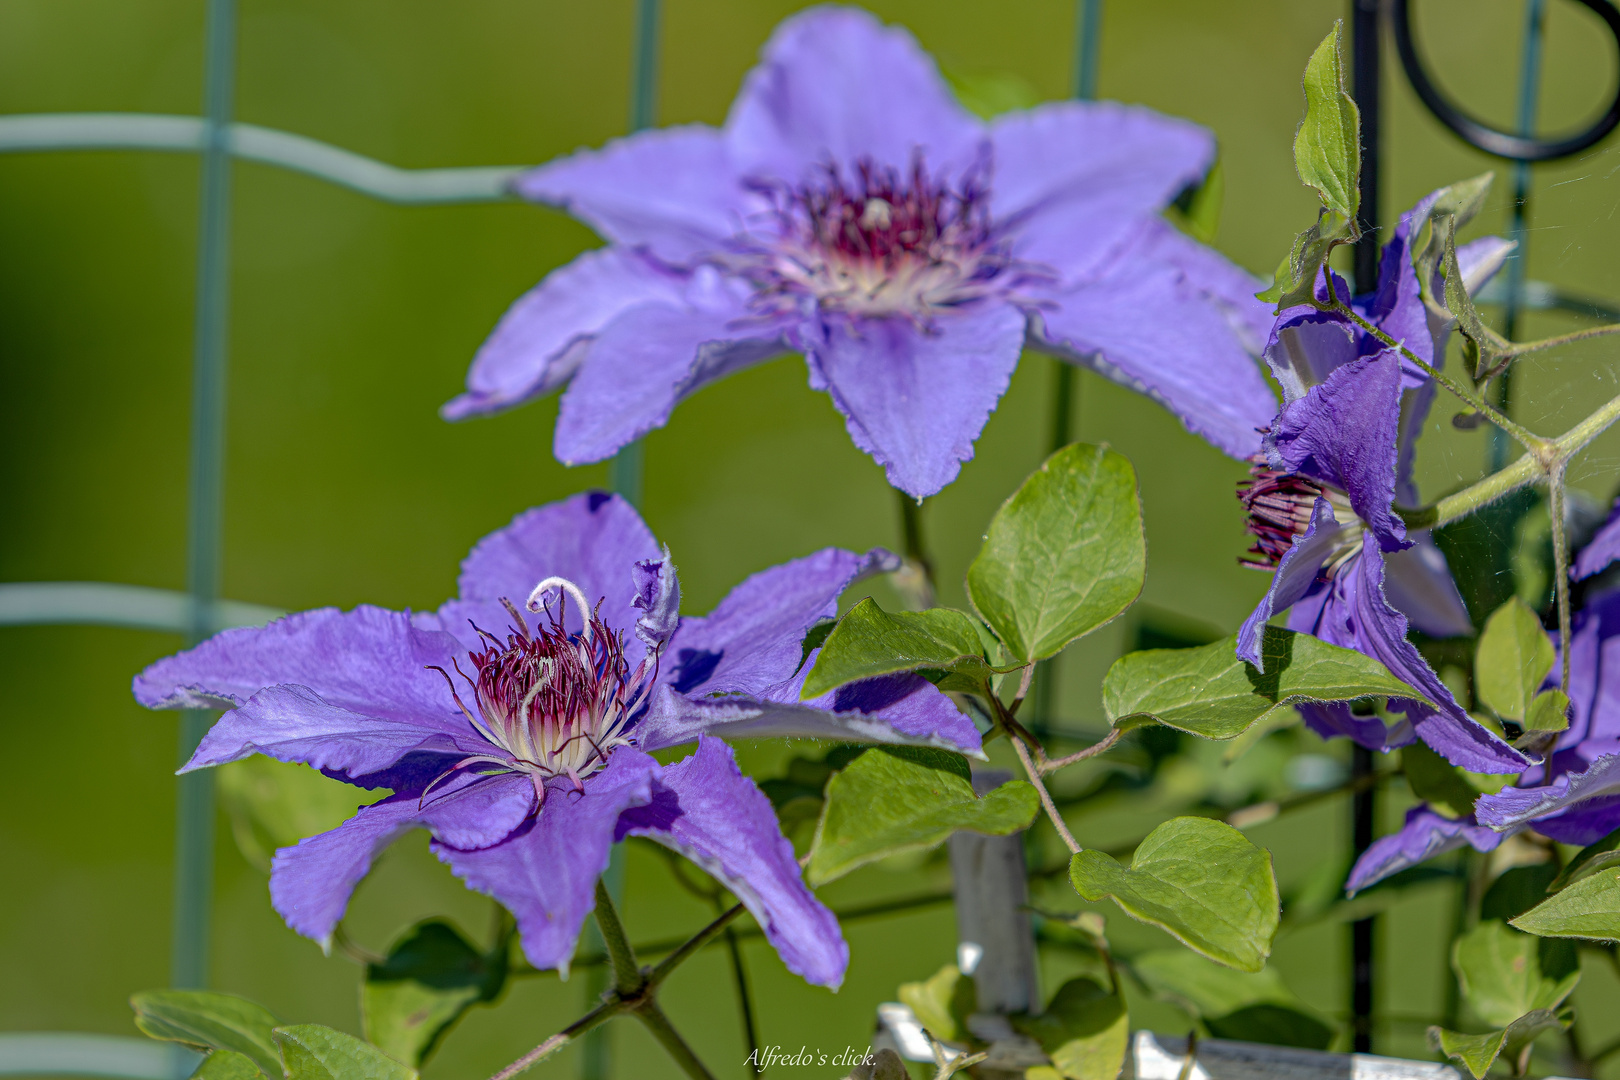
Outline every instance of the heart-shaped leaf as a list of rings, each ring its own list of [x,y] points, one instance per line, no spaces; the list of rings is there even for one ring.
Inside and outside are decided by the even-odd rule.
[[[195,990],[153,990],[136,993],[130,999],[137,1027],[151,1038],[177,1042],[202,1050],[230,1051],[245,1056],[268,1077],[278,1078],[282,1071],[281,1058],[271,1032],[279,1021],[267,1009],[245,998],[219,992]]]
[[[1264,965],[1279,923],[1280,903],[1270,853],[1251,844],[1237,829],[1207,818],[1182,817],[1160,824],[1138,847],[1127,869],[1105,854],[1089,849],[1074,855],[1070,865],[1070,880],[1079,895],[1093,902],[1109,896],[1132,918],[1161,927],[1202,955],[1242,971],[1259,971]]]
[[[886,613],[869,597],[853,607],[828,635],[802,688],[801,699],[809,700],[852,681],[893,673],[926,669],[955,677],[961,685],[949,685],[949,678],[940,682],[947,689],[981,690],[993,671],[982,655],[983,645],[970,615],[952,608],[936,608],[915,612]]]
[[[972,604],[998,636],[1011,656],[1026,662],[1046,658],[1123,612],[1140,595],[1145,573],[1145,545],[1134,469],[1126,458],[1110,449],[1075,443],[1056,452],[1000,507],[990,524],[986,540],[969,569],[967,583]]]
[[[1506,1054],[1511,1061],[1541,1033],[1568,1025],[1550,1010],[1539,1010],[1518,1018],[1504,1028],[1478,1035],[1463,1034],[1436,1027],[1429,1028],[1429,1038],[1432,1046],[1448,1056],[1463,1063],[1475,1080],[1482,1080],[1500,1055]]]
[[[898,853],[936,846],[960,828],[998,836],[1026,828],[1039,810],[1039,798],[1031,784],[1011,780],[980,798],[974,793],[967,763],[960,755],[924,748],[885,746],[868,749],[828,782],[823,810],[812,846],[806,878],[816,888],[865,864]]]
[[[1391,696],[1426,701],[1424,697],[1371,657],[1293,631],[1267,626],[1262,642],[1266,671],[1262,673],[1235,655],[1235,637],[1193,649],[1151,650],[1126,654],[1112,665],[1103,682],[1104,713],[1115,727],[1129,728],[1155,722],[1215,740],[1232,739],[1273,710],[1305,702],[1343,701],[1375,696]]]
[[[416,1080],[418,1072],[353,1036],[321,1025],[305,1024],[276,1028],[274,1034],[282,1054],[287,1080]]]
[[[1360,146],[1359,141],[1359,112],[1353,99],[1344,89],[1340,45],[1342,26],[1340,21],[1314,51],[1302,78],[1307,114],[1296,132],[1294,147],[1295,167],[1302,182],[1316,190],[1324,208],[1353,221],[1359,205]]]

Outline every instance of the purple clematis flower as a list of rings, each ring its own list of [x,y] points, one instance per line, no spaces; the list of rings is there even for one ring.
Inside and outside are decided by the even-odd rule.
[[[478,543],[461,567],[460,596],[432,613],[321,609],[290,616],[263,628],[230,630],[149,668],[134,680],[135,697],[150,708],[227,708],[182,772],[259,754],[309,765],[359,787],[393,791],[336,829],[277,852],[271,874],[271,901],[293,929],[319,941],[330,939],[354,889],[383,848],[412,827],[431,831],[433,852],[472,888],[495,897],[515,914],[527,957],[537,968],[566,968],[613,843],[628,835],[645,836],[691,857],[745,902],[790,970],[817,984],[839,984],[848,955],[833,915],[808,891],[768,800],[738,768],[720,735],[782,735],[928,744],[978,754],[977,729],[931,684],[918,676],[871,678],[801,704],[798,693],[810,664],[802,645],[809,629],[836,612],[838,597],[851,583],[899,562],[881,548],[863,555],[830,548],[744,580],[708,617],[680,617],[676,569],[632,508],[618,497],[593,492],[526,512]],[[649,753],[695,740],[695,754],[666,767]]]
[[[1237,655],[1259,666],[1261,630],[1272,617],[1287,610],[1289,627],[1374,657],[1440,707],[1405,701],[1393,704],[1407,719],[1391,728],[1376,716],[1358,717],[1347,704],[1301,706],[1308,726],[1325,737],[1344,735],[1371,749],[1387,750],[1420,739],[1457,765],[1478,772],[1520,772],[1531,760],[1466,714],[1406,636],[1410,624],[1435,637],[1468,634],[1473,627],[1441,553],[1427,536],[1409,537],[1395,501],[1417,502],[1412,477],[1413,445],[1433,398],[1434,382],[1375,337],[1337,314],[1303,305],[1280,313],[1265,354],[1285,394],[1285,405],[1265,431],[1250,480],[1239,487],[1257,543],[1243,562],[1275,573],[1265,596],[1239,632]],[[1407,241],[1436,198],[1431,195],[1401,218],[1383,252],[1378,292],[1352,301],[1357,312],[1431,364],[1443,363],[1447,325],[1434,325],[1421,296]],[[1499,265],[1512,245],[1490,238],[1466,246],[1459,254],[1469,287],[1478,287]],[[1349,296],[1344,280],[1332,276],[1335,295]],[[1317,295],[1327,296],[1326,270]]]
[[[1447,817],[1424,803],[1408,809],[1403,829],[1374,841],[1356,862],[1345,885],[1346,893],[1352,895],[1400,871],[1467,844],[1482,852],[1492,851],[1518,828],[1500,832],[1480,825],[1473,816]]]
[[[610,242],[552,273],[511,308],[472,361],[465,393],[443,408],[449,420],[496,412],[564,387],[553,450],[566,464],[599,461],[668,420],[676,404],[706,383],[789,350],[805,354],[813,387],[830,394],[856,444],[883,465],[890,484],[921,499],[954,480],[1027,346],[1083,365],[1161,401],[1193,431],[1234,456],[1248,455],[1253,431],[1275,412],[1275,398],[1254,361],[1271,321],[1250,275],[1179,233],[1158,216],[1172,199],[1207,173],[1216,149],[1208,131],[1139,107],[1062,101],[984,122],[964,110],[912,35],[853,8],[824,7],[797,14],[778,27],[719,130],[698,124],[645,132],[538,167],[515,181],[521,196],[572,212]]]

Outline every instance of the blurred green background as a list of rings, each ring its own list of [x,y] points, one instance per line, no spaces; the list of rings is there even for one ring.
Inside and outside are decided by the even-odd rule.
[[[606,481],[606,467],[564,469],[549,456],[554,399],[490,420],[448,426],[434,410],[460,388],[467,361],[508,302],[596,239],[560,214],[524,205],[400,209],[269,167],[238,163],[233,217],[225,595],[293,610],[327,604],[433,607],[451,593],[458,561],[472,543],[522,509]],[[99,580],[181,588],[197,176],[194,156],[125,152],[0,155],[0,581]],[[0,731],[9,765],[0,807],[0,1030],[133,1031],[126,996],[167,982],[176,716],[139,710],[127,692],[132,673],[178,646],[176,638],[106,628],[0,629]],[[409,167],[535,163],[621,134],[627,120],[633,1],[242,0],[238,116]],[[782,358],[701,392],[647,440],[645,516],[680,564],[687,611],[704,612],[746,574],[830,543],[860,548],[898,542],[894,498],[796,358]],[[1218,247],[1254,271],[1268,271],[1314,212],[1289,160],[1304,59],[1347,5],[1341,0],[1135,0],[1106,6],[1098,92],[1199,120],[1220,136],[1227,184]],[[1087,374],[1076,416],[1081,439],[1110,442],[1137,464],[1147,520],[1150,574],[1141,606],[1063,657],[1059,715],[1074,729],[1098,728],[1097,679],[1148,618],[1230,632],[1266,584],[1233,559],[1246,545],[1232,487],[1243,472],[1150,403]],[[196,114],[201,107],[202,0],[0,0],[0,113],[90,110]],[[952,959],[955,931],[948,905],[847,925],[854,961],[837,995],[798,982],[757,940],[747,948],[763,1041],[791,1048],[865,1046],[876,1004]],[[359,1030],[357,968],[287,931],[221,821],[212,982],[265,1003],[284,1018]],[[1015,75],[1045,99],[1070,92],[1074,0],[898,0],[870,6],[909,26],[953,75]],[[947,603],[962,601],[961,575],[995,506],[1044,454],[1053,363],[1028,356],[959,480],[925,509]],[[1618,157],[1608,145],[1537,173],[1529,275],[1598,296],[1620,298]],[[744,71],[791,1],[669,0],[664,14],[659,122],[720,121]],[[1450,892],[1416,889],[1382,922],[1379,1049],[1418,1057],[1445,995]],[[1444,85],[1498,125],[1511,122],[1523,0],[1427,0],[1418,30]],[[395,846],[357,895],[350,925],[375,950],[419,917],[442,912],[482,936],[490,910],[427,854],[421,834]],[[498,1009],[476,1011],[426,1068],[428,1078],[486,1075],[580,1014],[584,988],[547,976],[520,981]],[[1431,188],[1494,166],[1441,130],[1394,71],[1386,78],[1385,221]],[[1542,124],[1568,128],[1600,105],[1616,64],[1595,19],[1564,3],[1551,4]],[[1526,364],[1517,416],[1551,433],[1617,392],[1610,352],[1598,344],[1549,354]],[[722,1077],[744,1076],[743,1045],[721,952],[711,950],[669,984],[666,1009]],[[1142,798],[1075,821],[1083,844],[1118,845],[1219,785],[1249,790],[1202,752],[1179,755]],[[1335,799],[1251,830],[1274,853],[1285,890],[1342,856],[1348,806]],[[1274,964],[1296,991],[1329,1017],[1345,1010],[1344,930],[1325,922],[1280,938]],[[704,905],[673,887],[661,858],[631,850],[625,916],[637,940],[687,932],[708,918]],[[1426,496],[1477,477],[1485,435],[1453,431],[1443,400],[1419,459]],[[834,907],[946,884],[939,860],[863,871],[824,890]],[[1591,962],[1576,1001],[1588,1046],[1620,1034],[1620,981]],[[618,1077],[675,1075],[638,1025],[611,1026]],[[1620,443],[1606,437],[1572,471],[1577,484],[1607,498]],[[1180,1033],[1189,1021],[1169,1004],[1133,1002],[1136,1023]],[[810,747],[755,746],[743,759],[761,777]],[[1170,943],[1113,913],[1112,934],[1127,948]],[[1500,183],[1481,228],[1501,229],[1507,197]],[[1398,822],[1406,791],[1398,782],[1384,803],[1386,829]],[[572,1050],[541,1075],[574,1076]],[[1574,325],[1541,315],[1532,335]],[[1043,902],[1078,908],[1066,886]],[[1050,956],[1048,992],[1067,961]]]

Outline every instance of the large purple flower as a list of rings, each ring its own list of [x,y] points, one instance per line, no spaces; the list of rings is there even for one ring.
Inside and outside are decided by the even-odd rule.
[[[1397,499],[1414,504],[1413,445],[1433,399],[1433,380],[1371,334],[1337,314],[1303,306],[1280,313],[1265,354],[1285,394],[1285,404],[1263,436],[1251,479],[1240,491],[1257,542],[1244,563],[1275,572],[1270,587],[1239,633],[1237,655],[1260,666],[1260,633],[1272,616],[1289,611],[1288,626],[1374,657],[1440,707],[1395,701],[1407,719],[1391,728],[1376,716],[1357,716],[1347,704],[1301,706],[1307,724],[1326,737],[1345,735],[1370,748],[1385,750],[1420,739],[1456,764],[1476,772],[1520,772],[1531,760],[1466,714],[1406,636],[1410,624],[1433,636],[1469,634],[1473,628],[1442,554],[1427,536],[1411,537],[1394,509]],[[1352,303],[1359,314],[1430,363],[1443,363],[1446,325],[1433,320],[1422,301],[1407,239],[1427,215],[1433,194],[1402,216],[1383,252],[1379,291]],[[1492,238],[1466,246],[1459,255],[1470,287],[1476,287],[1499,266],[1510,245]],[[1347,285],[1334,275],[1335,295],[1348,297]],[[1317,294],[1326,298],[1326,271]]]
[[[842,590],[863,576],[898,565],[891,553],[827,549],[744,580],[709,616],[680,618],[676,569],[632,508],[616,497],[592,492],[527,512],[478,543],[461,567],[460,596],[433,613],[321,609],[290,616],[263,628],[230,630],[149,668],[134,680],[135,697],[150,708],[228,708],[202,741],[186,771],[260,754],[309,765],[360,787],[394,792],[336,829],[277,852],[270,881],[273,904],[295,931],[328,940],[375,857],[405,830],[421,826],[434,834],[432,848],[470,887],[493,896],[515,914],[527,957],[539,968],[566,968],[613,843],[627,835],[645,836],[681,852],[722,881],[749,907],[790,969],[816,984],[837,985],[848,959],[833,915],[808,892],[767,798],[738,769],[727,746],[713,735],[781,735],[931,744],[976,754],[978,731],[934,686],[916,675],[865,680],[801,704],[798,691],[815,654],[804,655],[806,633],[834,613]],[[649,753],[696,740],[696,754],[663,767]]]
[[[1166,404],[1192,430],[1234,456],[1247,455],[1254,431],[1275,412],[1275,399],[1253,359],[1271,322],[1250,275],[1178,233],[1158,215],[1177,194],[1206,174],[1216,151],[1208,131],[1138,107],[1063,101],[983,123],[963,109],[912,36],[854,8],[817,8],[784,21],[747,77],[722,129],[693,125],[645,132],[538,167],[515,183],[523,197],[567,209],[610,242],[555,271],[511,308],[472,362],[465,393],[443,409],[448,419],[498,412],[564,386],[554,451],[566,463],[597,461],[667,421],[676,403],[708,382],[788,350],[805,353],[812,386],[830,394],[856,444],[885,467],[891,484],[919,498],[937,492],[956,477],[1027,345],[1084,365]]]

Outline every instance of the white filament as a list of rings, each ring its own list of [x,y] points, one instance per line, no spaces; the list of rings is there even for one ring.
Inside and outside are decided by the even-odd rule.
[[[583,624],[582,636],[589,642],[592,634],[591,621],[592,611],[580,587],[574,583],[562,577],[552,576],[540,581],[531,592],[526,605],[531,612],[540,613],[543,609],[542,598],[552,588],[560,589],[572,598],[579,611]]]

